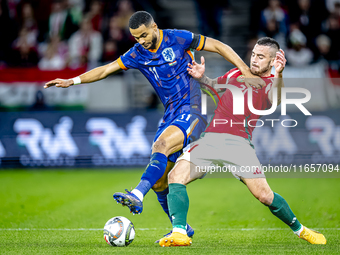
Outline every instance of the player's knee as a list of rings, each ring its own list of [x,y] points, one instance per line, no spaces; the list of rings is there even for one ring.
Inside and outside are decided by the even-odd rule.
[[[168,181],[169,185],[171,183],[181,183],[180,176],[179,177],[175,168],[174,170],[169,173],[168,176]]]
[[[162,178],[156,182],[152,187],[152,189],[156,192],[160,192],[164,190],[168,187],[168,184],[165,177],[164,179]]]
[[[176,179],[176,174],[175,176],[174,170],[172,171],[168,174],[168,183],[170,184],[171,183],[175,183]]]
[[[162,152],[162,153],[166,152],[167,148],[167,144],[165,139],[157,139],[153,145],[153,149],[152,147],[153,152]]]

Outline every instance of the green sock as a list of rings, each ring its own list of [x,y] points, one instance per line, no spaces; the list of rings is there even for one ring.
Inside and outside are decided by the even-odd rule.
[[[180,228],[185,230],[186,228],[186,223],[187,215],[189,207],[189,200],[186,189],[186,186],[182,184],[175,183],[171,183],[170,185],[169,183],[169,193],[167,196],[169,211],[172,220],[172,224],[174,228]]]
[[[285,223],[294,231],[298,231],[301,227],[302,226],[290,208],[288,204],[285,199],[278,194],[274,192],[274,198],[272,203],[269,207],[270,211],[277,217]]]

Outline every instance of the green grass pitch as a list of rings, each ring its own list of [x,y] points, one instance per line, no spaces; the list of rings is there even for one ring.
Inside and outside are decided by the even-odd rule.
[[[274,191],[280,194],[286,199],[301,223],[324,233],[329,242],[325,246],[312,245],[296,237],[289,228],[271,214],[267,208],[254,199],[245,186],[234,178],[214,179],[210,178],[196,181],[188,186],[190,202],[188,221],[195,230],[192,246],[163,248],[153,242],[170,230],[171,226],[157,201],[155,194],[151,190],[144,200],[144,212],[140,215],[132,216],[127,209],[115,203],[112,197],[112,193],[136,186],[143,170],[139,169],[103,170],[82,170],[46,170],[26,171],[20,170],[0,171],[0,254],[163,254],[336,254],[340,254],[340,178],[282,179],[275,178],[267,180]],[[129,247],[111,247],[104,241],[101,229],[107,220],[114,216],[125,216],[134,223],[136,230],[135,239]]]

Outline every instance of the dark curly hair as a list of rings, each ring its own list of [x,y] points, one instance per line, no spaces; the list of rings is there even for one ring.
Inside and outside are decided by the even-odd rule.
[[[130,17],[129,22],[129,28],[133,29],[137,29],[138,28],[142,25],[144,24],[147,28],[153,21],[153,18],[150,13],[149,13],[145,11],[140,11],[136,12]]]

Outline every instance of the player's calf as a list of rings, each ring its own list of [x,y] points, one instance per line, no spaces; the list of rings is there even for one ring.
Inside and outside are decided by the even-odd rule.
[[[168,172],[166,170],[165,173],[152,187],[152,189],[156,192],[161,192],[168,188],[168,181],[167,176]]]

